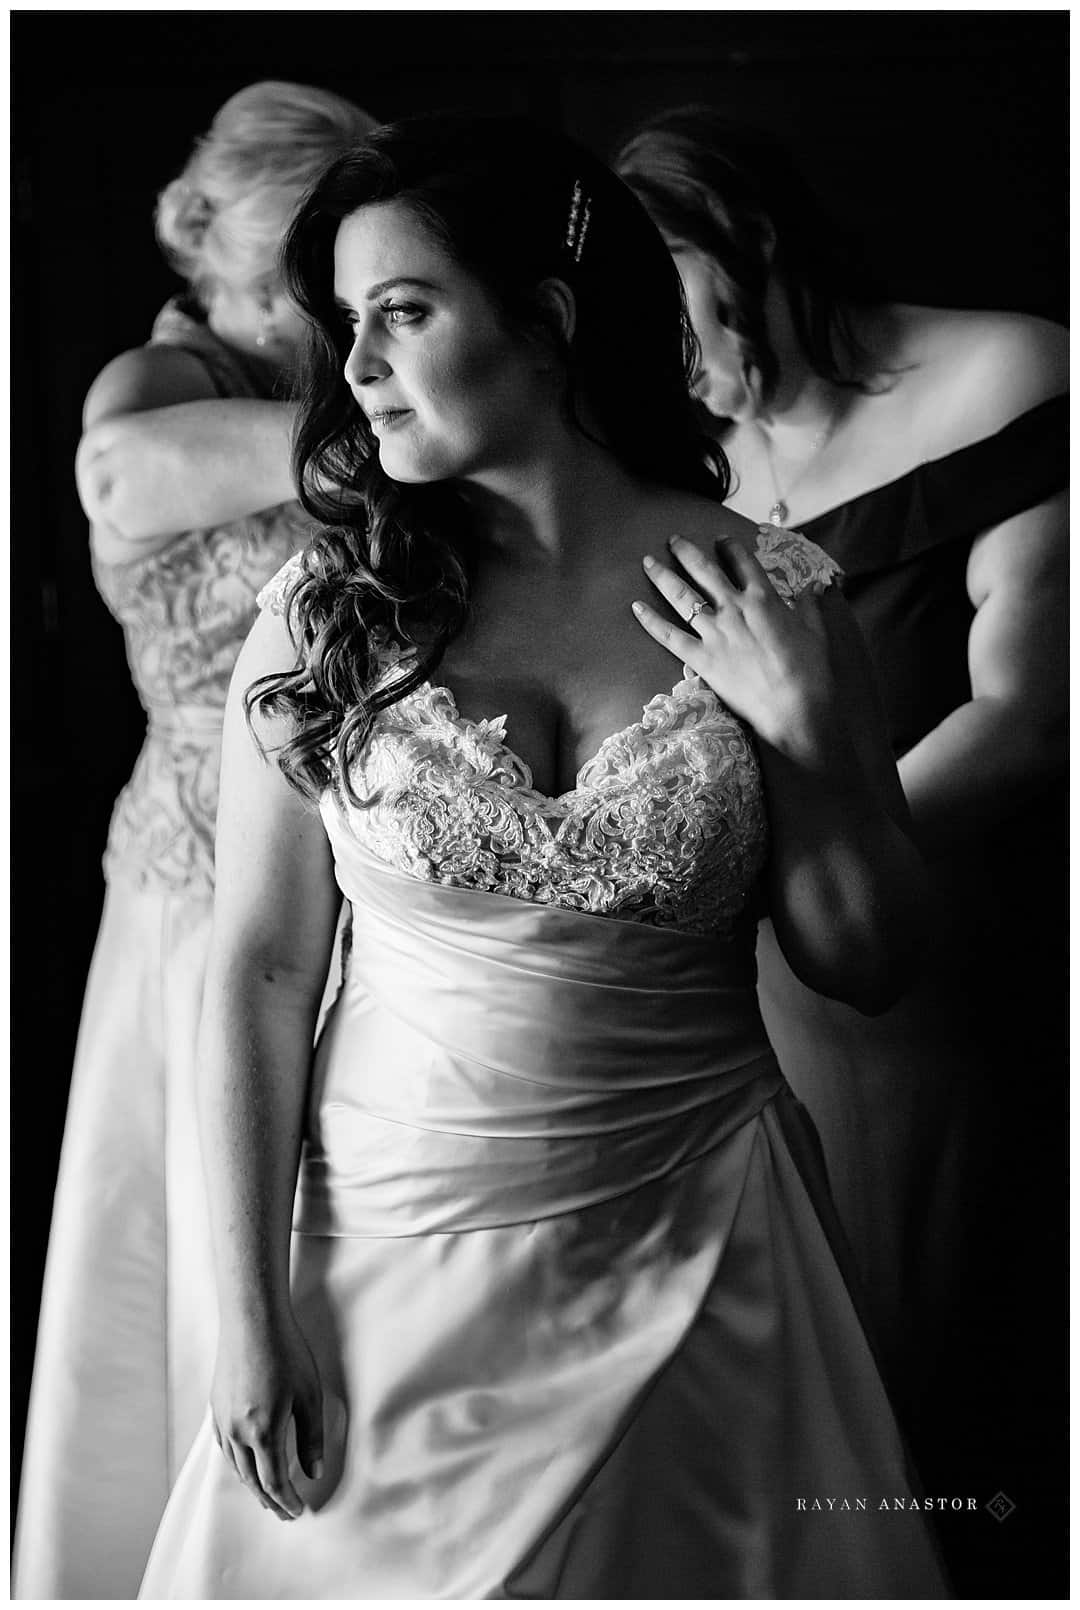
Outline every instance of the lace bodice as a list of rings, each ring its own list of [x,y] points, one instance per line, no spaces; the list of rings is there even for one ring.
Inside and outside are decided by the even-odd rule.
[[[379,713],[350,780],[362,806],[352,804],[339,786],[326,791],[320,806],[330,838],[349,833],[381,861],[420,879],[597,914],[730,938],[761,871],[767,854],[767,827],[759,769],[748,731],[701,678],[686,669],[671,691],[651,698],[638,721],[609,737],[580,771],[573,789],[555,798],[536,790],[527,764],[509,747],[504,717],[473,722],[461,717],[450,689],[428,682]],[[799,535],[763,527],[756,552],[780,594],[789,603],[808,585],[829,583],[841,574],[824,553]],[[259,595],[263,606],[283,615],[301,567],[297,558]],[[380,651],[380,675],[389,673],[401,652],[391,644]]]
[[[105,872],[174,889],[211,889],[222,715],[230,678],[240,649],[256,615],[258,590],[303,543],[311,523],[294,502],[214,528],[188,531],[157,552],[118,565],[95,560],[93,574],[102,597],[123,628],[131,675],[148,717],[148,734],[133,774],[114,808],[105,858]],[[221,397],[265,396],[254,376],[190,309],[173,301],[157,317],[150,341],[184,347],[201,357]]]

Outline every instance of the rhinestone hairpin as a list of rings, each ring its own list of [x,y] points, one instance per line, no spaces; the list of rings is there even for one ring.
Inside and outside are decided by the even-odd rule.
[[[580,262],[591,215],[591,198],[586,195],[580,180],[575,180],[572,192],[566,228],[565,244],[576,262]]]

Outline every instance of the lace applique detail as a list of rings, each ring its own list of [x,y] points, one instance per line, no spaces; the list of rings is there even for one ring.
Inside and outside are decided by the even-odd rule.
[[[808,586],[822,590],[843,579],[843,570],[823,550],[800,533],[768,524],[760,524],[756,541],[756,555],[780,596],[790,605]]]
[[[688,673],[671,691],[650,699],[638,721],[608,738],[580,771],[573,788],[556,799],[535,789],[530,769],[507,743],[506,717],[472,721],[461,717],[450,689],[427,682],[377,714],[362,754],[353,766],[351,783],[362,805],[351,804],[340,785],[326,792],[321,805],[329,837],[347,832],[380,860],[417,879],[730,939],[767,861],[767,824],[758,762],[747,729],[699,677]],[[809,585],[829,585],[842,574],[826,554],[798,534],[769,527],[758,535],[757,554],[781,597],[790,603]],[[259,605],[283,617],[302,562],[296,556],[261,591]],[[379,676],[387,676],[405,655],[399,646],[386,642],[379,646]]]
[[[303,574],[302,556],[297,552],[266,583],[259,592],[256,599],[257,608],[280,618],[285,618],[290,592]]]
[[[145,887],[152,885],[176,892],[199,893],[210,898],[214,875],[214,835],[217,812],[221,735],[208,721],[205,732],[160,731],[152,727],[140,753],[131,778],[117,799],[111,819],[103,868],[110,879],[119,876]]]
[[[528,766],[506,746],[505,718],[473,722],[460,718],[450,690],[425,684],[379,715],[351,780],[364,805],[357,809],[336,790],[333,812],[323,810],[332,836],[334,816],[379,859],[425,881],[492,892],[571,909],[706,933],[729,933],[766,858],[766,826],[756,759],[743,726],[695,676],[649,701],[639,722],[609,738],[580,772],[574,789],[555,799],[535,790]]]
[[[133,879],[141,885],[209,895],[213,882],[213,856],[222,716],[235,661],[254,620],[258,590],[306,540],[312,522],[297,502],[291,502],[215,527],[188,531],[154,552],[119,563],[94,561],[94,579],[107,606],[122,626],[133,680],[149,719],[147,737],[132,777],[115,803],[105,858],[106,876]],[[220,396],[265,396],[256,375],[180,300],[169,303],[155,322],[151,343],[182,347],[196,354],[208,367]]]
[[[173,890],[211,890],[221,727],[229,684],[239,651],[256,616],[256,595],[267,579],[304,541],[311,522],[295,502],[212,530],[190,531],[159,551],[123,565],[94,565],[100,594],[123,627],[131,674],[148,716],[148,734],[135,769],[114,807],[104,864],[107,877],[119,875]]]

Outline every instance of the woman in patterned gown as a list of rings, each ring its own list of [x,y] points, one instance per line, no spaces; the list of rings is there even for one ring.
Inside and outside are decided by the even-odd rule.
[[[149,1599],[937,1596],[943,1589],[913,1476],[849,1287],[813,1131],[784,1084],[761,1027],[753,989],[753,923],[766,899],[800,973],[872,1012],[909,977],[922,935],[922,880],[887,745],[866,702],[859,645],[820,549],[724,511],[688,398],[688,339],[677,276],[661,239],[629,191],[579,146],[518,119],[437,116],[382,128],[329,169],[301,206],[284,250],[288,284],[313,323],[312,366],[296,437],[298,480],[313,516],[335,523],[274,581],[236,668],[226,720],[215,927],[200,1045],[201,1102],[222,1329],[211,1412],[171,1498],[141,1591]],[[314,1014],[341,891],[355,918],[347,975],[309,1070]]]
[[[888,1012],[871,1020],[805,986],[764,924],[758,957],[762,1011],[781,1065],[819,1127],[837,1201],[922,1473],[936,1489],[992,1496],[1001,1487],[1018,1508],[1007,1526],[975,1529],[963,1515],[945,1518],[959,1592],[1061,1595],[1065,1587],[1065,1143],[1063,802],[1066,596],[1067,376],[1065,331],[1036,317],[885,304],[782,150],[706,107],[661,113],[626,143],[616,165],[663,231],[680,269],[701,354],[694,385],[734,471],[729,506],[755,520],[773,516],[797,527],[837,561],[878,677],[889,735],[937,902],[936,950],[916,988]],[[1037,1069],[1037,1099],[1017,1100],[1017,1070]]]
[[[94,573],[103,598],[124,628],[130,667],[148,718],[147,736],[130,782],[116,803],[105,858],[107,895],[83,1010],[51,1231],[23,1468],[15,1569],[15,1595],[33,1598],[134,1598],[166,1496],[206,1408],[216,1330],[194,1109],[194,1050],[210,928],[214,830],[222,717],[229,676],[252,620],[258,589],[304,541],[311,524],[295,500],[287,447],[294,409],[276,396],[302,326],[275,273],[275,258],[290,214],[308,181],[373,121],[341,98],[305,86],[268,82],[243,89],[223,106],[183,172],[160,196],[158,238],[191,289],[159,314],[147,345],[113,359],[89,390],[78,467],[80,492],[90,519]]]

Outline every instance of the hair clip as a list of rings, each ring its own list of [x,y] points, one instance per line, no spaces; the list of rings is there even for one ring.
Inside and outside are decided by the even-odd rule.
[[[580,262],[591,214],[591,198],[585,195],[581,181],[575,180],[572,193],[564,243],[576,262]]]

